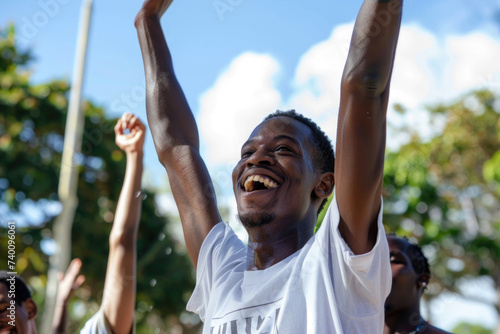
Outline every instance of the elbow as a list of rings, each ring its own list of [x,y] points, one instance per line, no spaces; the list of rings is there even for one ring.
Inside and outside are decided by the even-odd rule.
[[[109,238],[110,249],[117,249],[123,247],[127,251],[135,251],[135,246],[137,239],[137,230],[134,228],[126,228],[120,231],[112,231]]]
[[[156,148],[157,155],[160,163],[166,168],[169,166],[174,166],[185,159],[199,154],[199,146],[190,142],[183,141],[183,142],[176,141],[175,143],[166,144]]]
[[[359,93],[368,98],[377,98],[382,96],[386,90],[388,85],[388,80],[379,70],[375,69],[370,69],[372,70],[356,71],[357,70],[350,71],[346,74],[344,74],[342,81],[342,90],[355,91]]]
[[[162,166],[166,168],[167,167],[167,163],[172,159],[169,159],[168,154],[169,150],[166,148],[156,148],[156,149],[158,160]]]
[[[180,143],[171,137],[164,137],[159,140],[155,140],[155,147],[158,159],[161,164],[165,167],[169,163],[173,161],[176,148]]]
[[[167,168],[169,164],[175,161],[174,154],[175,151],[174,146],[166,145],[164,145],[160,147],[156,147],[156,149],[158,160],[163,167]]]

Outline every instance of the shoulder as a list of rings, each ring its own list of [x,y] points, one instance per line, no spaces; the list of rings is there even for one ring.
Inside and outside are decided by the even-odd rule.
[[[246,258],[246,247],[233,230],[228,223],[223,222],[219,222],[210,232],[205,239],[201,247],[198,262],[197,275],[203,271],[202,269],[216,270],[224,265],[233,264],[241,261]]]
[[[105,334],[112,333],[110,329],[105,318],[104,313],[102,308],[100,308],[92,317],[92,318],[88,320],[83,328],[80,332],[80,334]]]
[[[427,328],[422,334],[453,334],[453,333],[445,331],[431,325],[430,324]]]
[[[80,334],[112,334],[113,332],[110,327],[107,320],[102,307],[92,316],[92,318],[87,321],[82,329],[81,328]],[[131,329],[130,334],[135,334],[135,319]]]

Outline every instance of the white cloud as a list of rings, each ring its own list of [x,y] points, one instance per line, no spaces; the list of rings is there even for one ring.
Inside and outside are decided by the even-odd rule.
[[[212,87],[201,96],[201,109],[198,118],[198,124],[204,145],[206,145],[206,156],[209,163],[222,164],[238,161],[241,146],[248,138],[254,127],[261,122],[264,117],[275,110],[280,105],[281,97],[274,84],[274,78],[279,70],[278,62],[269,55],[259,54],[247,52],[234,59],[226,70],[220,76]]]
[[[431,63],[438,57],[437,42],[436,37],[430,33],[417,26],[402,26],[399,38],[395,62],[391,81],[390,104],[399,103],[403,104],[406,108],[418,108],[424,101],[428,101],[436,87],[436,73],[432,70]]]
[[[429,103],[439,96],[438,84],[440,56],[439,45],[436,36],[416,25],[402,26],[398,43],[396,56],[391,81],[388,115],[388,122],[396,126],[409,125],[413,128],[419,128],[421,135],[428,137],[432,134],[428,125],[429,119],[427,112],[423,108],[424,104]],[[410,138],[409,133],[395,134],[389,126],[387,138],[387,146],[391,149],[395,149]],[[394,112],[394,104],[401,104],[409,111],[404,115]]]
[[[492,89],[499,91],[500,85],[500,42],[481,32],[476,32],[462,36],[452,36],[448,38],[446,42],[447,50],[450,54],[451,61],[446,73],[450,81],[451,93],[460,94],[471,89],[480,87]]]
[[[279,68],[277,60],[268,55],[246,53],[237,57],[217,80],[213,87],[203,95],[199,120],[203,141],[207,146],[208,159],[214,164],[234,163],[238,156],[240,146],[264,116],[278,107],[284,109],[293,108],[316,121],[334,142],[335,140],[340,93],[340,83],[353,27],[352,23],[335,27],[328,39],[312,46],[300,59],[294,74],[292,94],[283,100],[275,85],[275,78]],[[439,36],[416,25],[402,25],[391,84],[388,118],[390,123],[399,126],[404,124],[416,129],[426,138],[438,131],[431,125],[425,107],[443,102],[450,102],[469,90],[486,87],[500,92],[500,42],[483,32],[475,32],[467,35]],[[389,148],[396,148],[408,138],[404,136],[395,136],[389,128],[388,143]],[[401,103],[408,111],[404,116],[392,110],[395,103]],[[228,140],[231,144],[221,148]]]
[[[297,67],[293,83],[294,89],[294,94],[290,96],[288,105],[317,122],[323,130],[335,142],[338,109],[340,98],[340,86],[341,78],[348,51],[353,27],[353,23],[339,26],[332,31],[332,33],[328,39],[313,46],[302,56]]]
[[[340,81],[349,46],[350,37],[352,32],[353,24],[347,24],[334,29],[329,39],[313,46],[304,54],[300,60],[296,70],[294,82],[295,93],[290,99],[290,105],[296,106],[299,111],[315,116],[320,116],[327,112],[337,108],[340,97]]]
[[[294,86],[295,90],[288,103],[301,112],[313,118],[335,142],[338,110],[340,99],[340,82],[347,55],[353,27],[353,23],[335,27],[328,40],[318,43],[307,51],[300,60],[295,75]],[[409,108],[416,108],[429,98],[429,93],[435,91],[435,77],[430,66],[432,59],[436,57],[436,37],[416,26],[402,26],[391,86],[390,105],[400,103]],[[399,119],[398,115],[390,112],[390,118]]]
[[[481,32],[457,36],[437,36],[418,27],[403,27],[401,33],[392,81],[391,90],[390,106],[394,103],[400,103],[409,110],[404,116],[395,113],[390,107],[388,116],[389,122],[396,125],[405,124],[418,131],[424,138],[428,138],[436,134],[440,129],[439,125],[429,123],[429,115],[424,107],[444,103],[450,103],[462,95],[474,89],[488,88],[500,92],[500,42]],[[401,142],[395,143],[388,140],[388,146],[395,149]]]

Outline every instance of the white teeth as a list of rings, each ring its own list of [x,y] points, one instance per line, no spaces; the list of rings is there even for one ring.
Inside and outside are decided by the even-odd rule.
[[[245,191],[250,192],[254,190],[254,182],[258,182],[263,183],[265,187],[269,189],[271,188],[275,188],[279,185],[276,182],[265,176],[259,175],[252,175],[248,177],[247,178],[244,183],[244,187]]]
[[[253,184],[252,182],[254,178],[254,176],[249,176],[251,177],[248,177],[244,184],[244,187],[247,192],[248,190],[248,192],[253,190]]]

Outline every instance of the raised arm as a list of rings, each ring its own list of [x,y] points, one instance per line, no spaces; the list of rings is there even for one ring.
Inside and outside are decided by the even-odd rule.
[[[194,265],[197,265],[199,251],[206,236],[210,231],[220,220],[215,197],[215,192],[209,175],[205,165],[199,153],[199,143],[198,132],[194,117],[174,73],[171,56],[160,25],[160,19],[173,0],[146,0],[136,18],[135,23],[142,52],[145,72],[147,100],[146,104],[148,119],[157,153],[160,161],[167,170],[170,184],[179,212],[183,227],[188,252]]]
[[[67,312],[68,302],[74,291],[79,288],[85,279],[84,275],[79,275],[82,264],[81,259],[73,259],[70,264],[65,274],[59,273],[58,278],[59,282],[58,286],[57,297],[52,326],[52,334],[66,334],[67,316]]]
[[[143,166],[143,148],[146,128],[137,117],[129,113],[125,113],[115,126],[115,143],[126,153],[126,166],[125,175],[116,210],[113,225],[109,239],[110,247],[102,303],[102,307],[106,321],[113,333],[131,333],[134,315],[136,287],[136,250],[137,236],[142,206],[141,185]]]
[[[381,202],[386,133],[386,113],[388,102],[390,82],[401,20],[403,0],[365,0],[357,17],[341,85],[341,97],[337,135],[335,177],[337,199],[341,217],[340,232],[354,253],[359,254],[367,252],[374,246],[377,231],[376,221]]]

